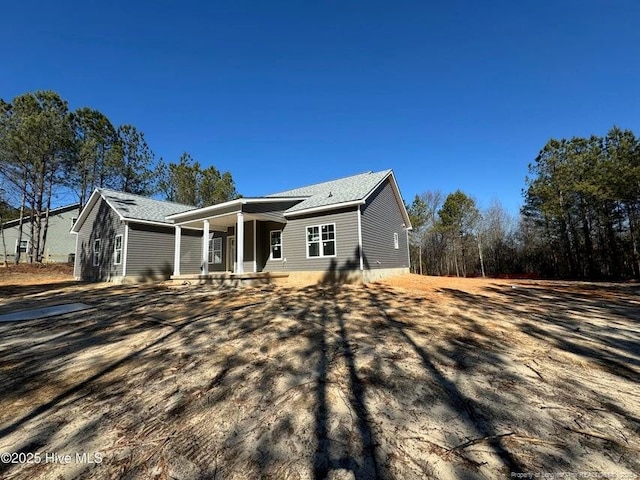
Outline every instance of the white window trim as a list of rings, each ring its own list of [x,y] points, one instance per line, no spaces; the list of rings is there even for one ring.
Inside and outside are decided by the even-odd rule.
[[[23,253],[25,253],[23,254],[28,255],[30,248],[30,243],[29,239],[24,239],[20,241],[22,242],[26,242],[26,247],[24,252],[20,252]],[[17,254],[19,250],[20,247],[19,246],[20,242],[16,238],[16,242],[15,253]]]
[[[92,263],[94,267],[96,266],[100,266],[100,262],[101,242],[101,238],[96,238],[98,239],[94,239],[92,247]],[[96,241],[98,245],[98,249],[96,251]]]
[[[332,223],[328,223],[313,225],[309,225],[305,227],[305,235],[306,253],[307,259],[328,258],[333,258],[337,257],[337,233],[336,222]],[[309,249],[308,230],[309,228],[318,227],[320,237],[319,244],[323,244],[322,243],[322,226],[328,226],[333,225],[334,237],[333,241],[334,243],[334,255],[324,255],[324,250],[321,245],[320,245],[319,251],[320,255],[316,256],[309,256]]]
[[[208,252],[208,263],[211,264],[218,265],[223,263],[223,248],[222,237],[212,237],[209,239]],[[215,262],[215,254],[216,250],[219,250],[219,261]],[[219,249],[216,249],[215,246],[216,241],[219,241]]]
[[[270,253],[269,260],[274,261],[282,261],[284,257],[283,252],[283,247],[282,230],[271,230],[269,235],[270,239]],[[272,237],[273,233],[277,232],[281,233],[280,234],[280,244],[279,242],[281,258],[274,258],[273,255],[273,248]]]
[[[394,249],[398,250],[399,248],[399,236],[397,232],[394,232],[393,236],[394,242]]]
[[[122,264],[123,252],[123,234],[119,234],[115,236],[114,241],[114,252],[113,261],[114,265],[120,265]],[[118,237],[120,237],[120,261],[117,261],[117,254],[118,250],[117,245]]]

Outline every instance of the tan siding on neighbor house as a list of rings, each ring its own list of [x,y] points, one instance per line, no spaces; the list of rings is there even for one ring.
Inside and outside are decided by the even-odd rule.
[[[62,210],[58,213],[54,214],[49,217],[46,242],[43,254],[43,262],[68,262],[70,254],[75,253],[75,235],[70,233],[72,225],[72,219],[79,217],[79,210],[75,207],[74,209]],[[6,226],[3,230],[4,240],[7,252],[7,261],[11,262],[15,261],[15,256],[17,241],[19,234],[19,225],[13,225],[16,221],[12,221],[10,226]],[[31,234],[30,221],[28,217],[24,219],[23,227],[22,240],[27,240],[31,243],[30,232]],[[29,252],[22,252],[20,262],[29,262]],[[42,222],[42,232],[41,239],[44,232],[44,225],[45,221],[43,217]],[[2,246],[0,243],[0,255],[3,255]]]

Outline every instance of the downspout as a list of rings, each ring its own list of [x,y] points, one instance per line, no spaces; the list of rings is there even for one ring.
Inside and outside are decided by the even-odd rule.
[[[129,228],[128,221],[125,221],[125,226],[123,251],[122,270],[122,274],[123,280],[125,276],[126,278],[127,262],[128,241],[129,233]]]
[[[74,279],[77,280],[81,280],[81,274],[79,265],[79,261],[80,253],[78,250],[78,238],[79,234],[77,231],[75,234],[74,266]]]
[[[411,229],[412,228],[408,227],[406,229],[405,227],[406,233],[407,253],[407,260],[409,268],[411,268],[410,249],[409,233]],[[420,273],[422,276],[422,257],[421,248],[420,251]]]
[[[362,232],[361,213],[361,205],[359,205],[357,211],[358,238],[358,243],[359,263],[359,267],[364,279],[364,273],[363,250]]]

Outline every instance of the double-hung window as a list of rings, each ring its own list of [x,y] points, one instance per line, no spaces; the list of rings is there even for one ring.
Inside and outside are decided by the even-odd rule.
[[[307,258],[320,257],[330,257],[336,255],[336,247],[335,224],[324,224],[326,225],[311,226],[307,227]]]
[[[208,263],[213,264],[222,264],[222,237],[214,237],[209,240]]]
[[[120,234],[115,236],[114,249],[114,265],[118,265],[122,263],[122,242],[123,236]]]
[[[271,260],[282,260],[282,231],[279,230],[275,231],[270,231],[270,238]]]
[[[95,239],[93,243],[93,266],[99,266],[100,264],[100,258],[101,240],[99,239]]]
[[[17,249],[20,253],[25,253],[28,251],[29,247],[29,241],[27,240],[21,240]]]

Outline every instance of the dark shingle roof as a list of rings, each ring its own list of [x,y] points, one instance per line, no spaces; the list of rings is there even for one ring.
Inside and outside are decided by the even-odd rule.
[[[363,200],[391,173],[391,169],[377,172],[369,172],[339,179],[316,184],[268,195],[268,197],[309,197],[289,209],[288,208],[287,213],[291,213],[321,207],[327,207],[344,203]]]
[[[167,216],[195,209],[196,207],[188,205],[153,199],[137,195],[102,188],[98,190],[110,205],[116,210],[118,214],[127,219],[156,222],[170,224],[166,219]]]

